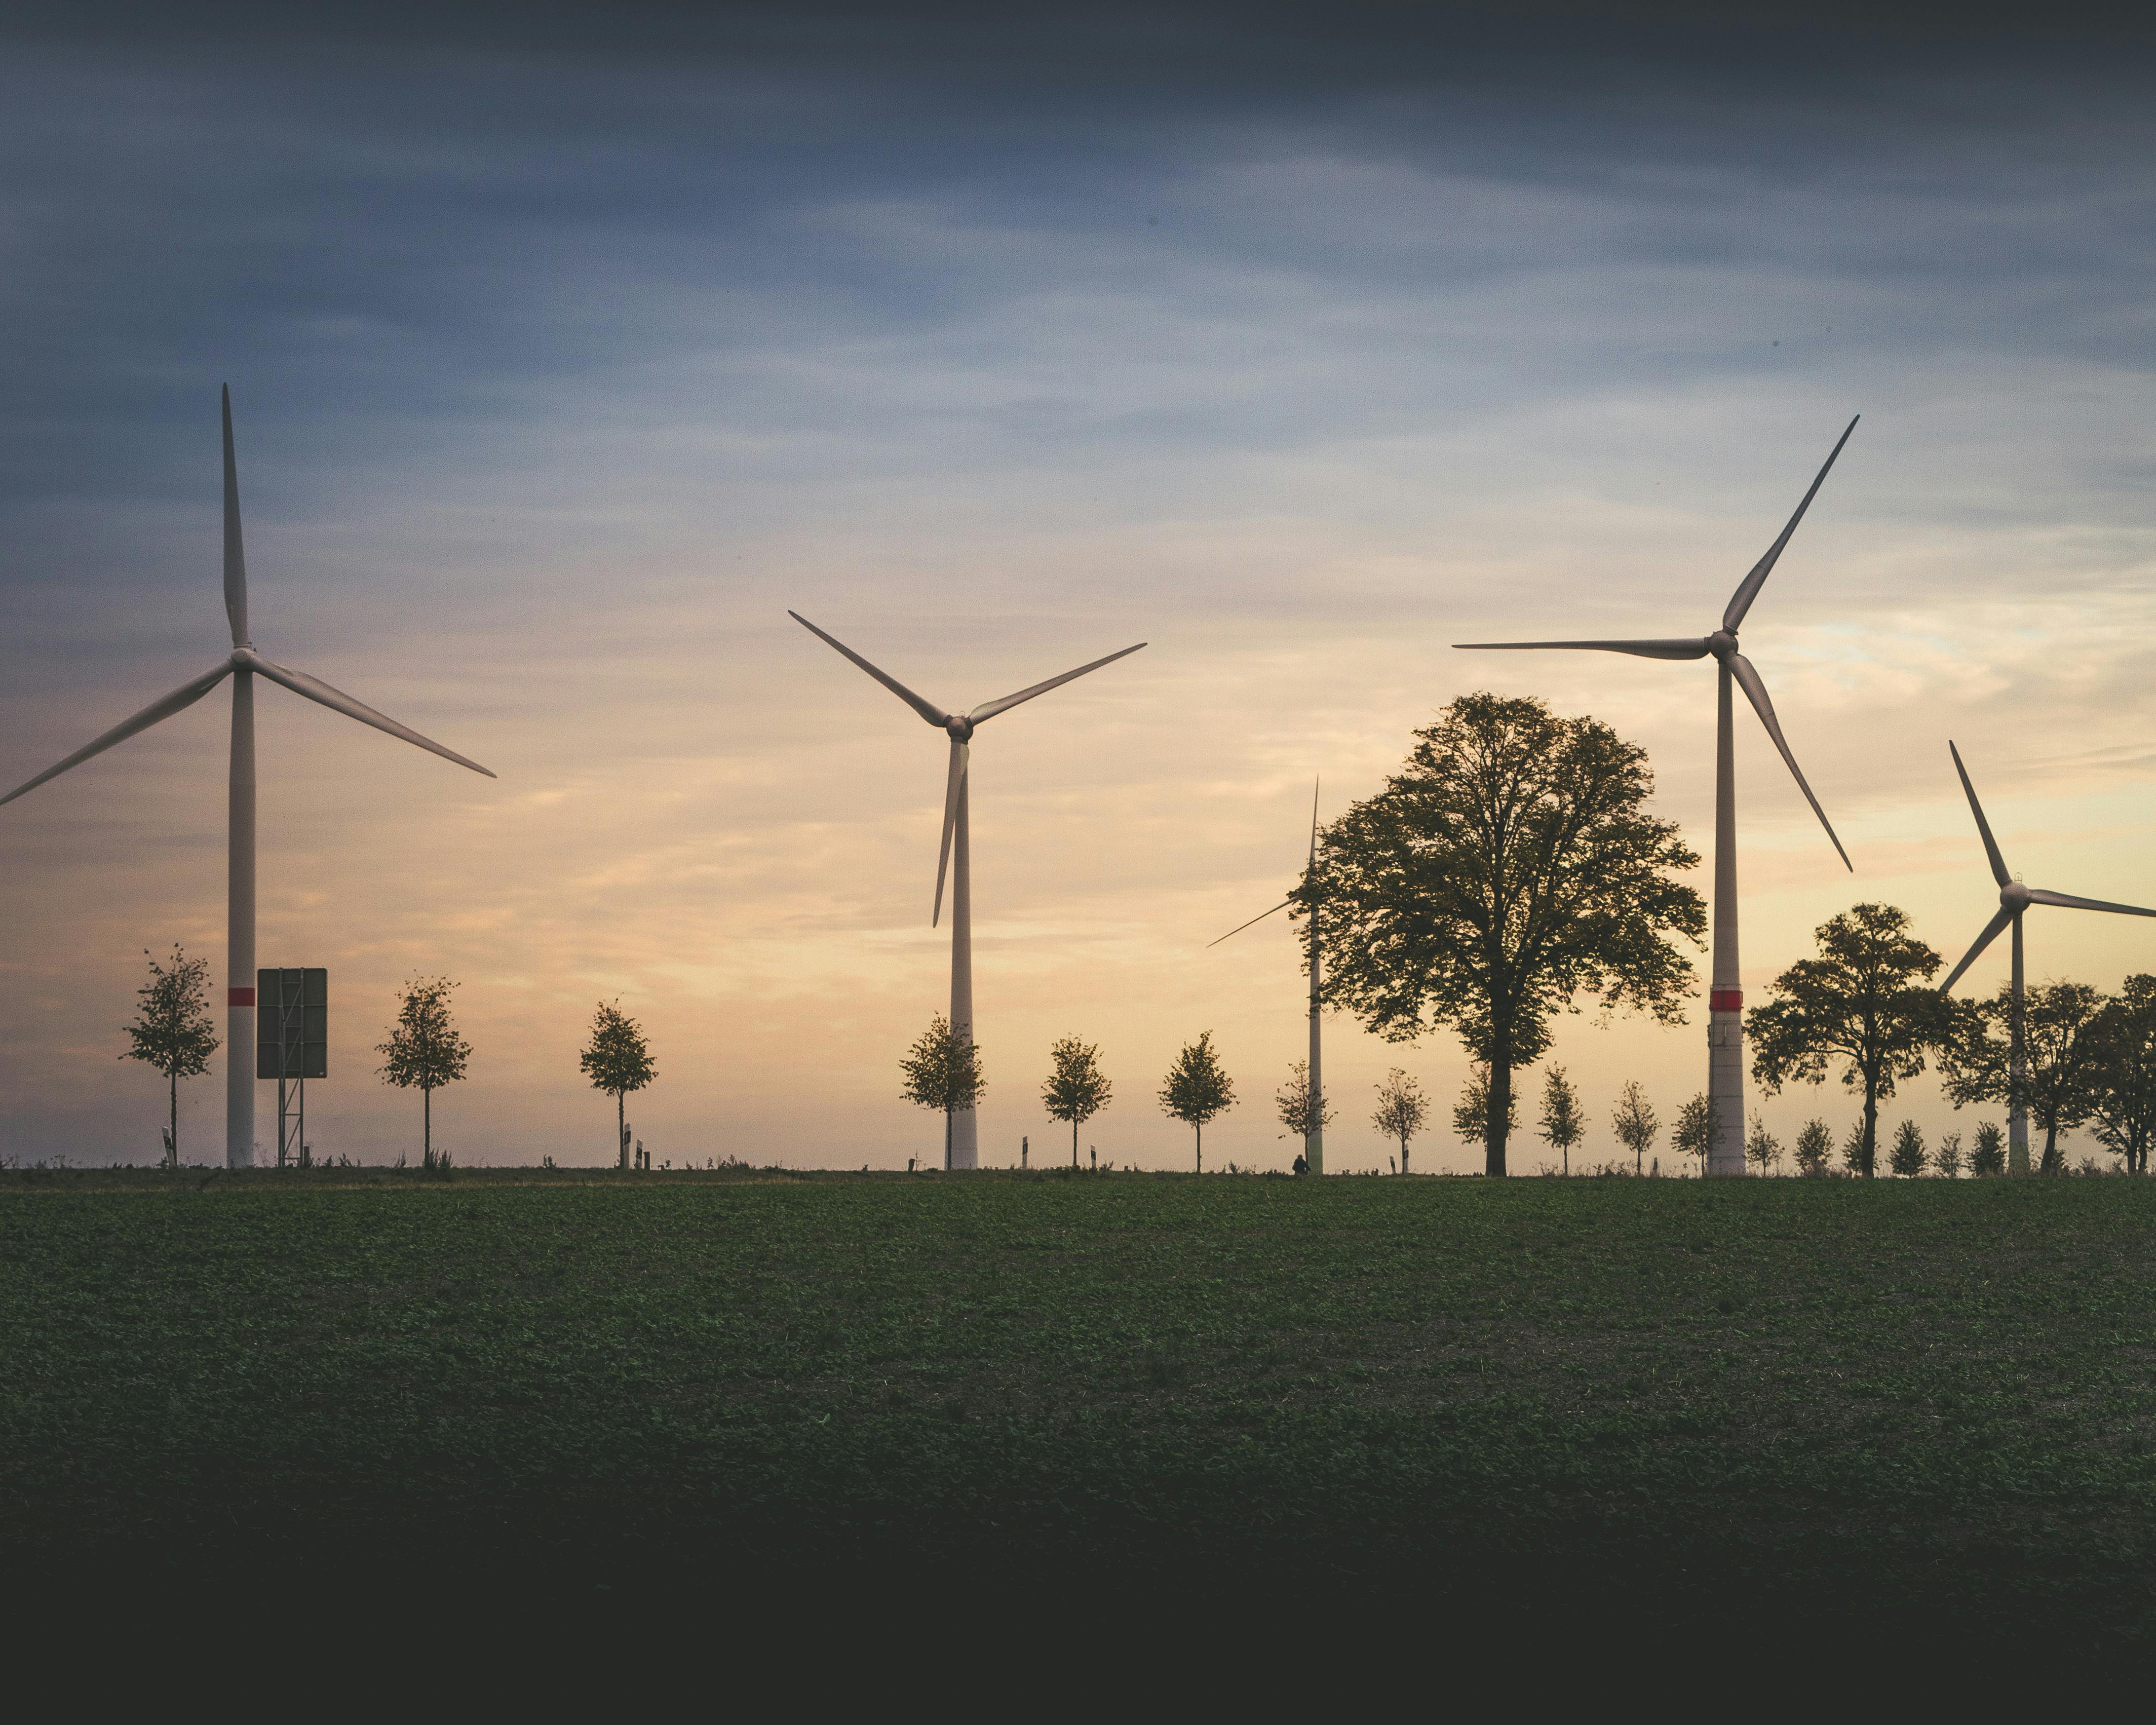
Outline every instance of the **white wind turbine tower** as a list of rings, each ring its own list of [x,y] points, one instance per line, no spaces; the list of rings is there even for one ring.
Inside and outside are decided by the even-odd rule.
[[[1743,1147],[1742,991],[1739,963],[1734,816],[1732,683],[1740,685],[1847,869],[1852,866],[1784,737],[1764,684],[1749,661],[1738,649],[1737,630],[1858,422],[1853,417],[1781,534],[1738,586],[1723,614],[1720,628],[1707,637],[1650,639],[1455,644],[1465,649],[1557,649],[1602,650],[1676,661],[1713,657],[1718,666],[1714,880],[1709,1040],[1710,1058],[1708,1095],[1716,1127],[1707,1171],[1712,1176],[1743,1177],[1747,1172]]]
[[[950,742],[945,807],[932,927],[938,922],[947,868],[950,874],[953,908],[950,1023],[953,1030],[971,1036],[973,1022],[971,947],[968,762],[970,741],[978,725],[1019,705],[1142,649],[1142,642],[1008,696],[983,703],[965,714],[947,713],[921,697],[798,614],[788,610],[789,616],[901,700],[927,723],[947,732]],[[958,1170],[978,1167],[977,1115],[969,1108],[952,1117],[950,1166]]]
[[[1304,1134],[1304,1155],[1312,1176],[1324,1173],[1323,1158],[1321,1012],[1322,973],[1322,927],[1318,906],[1310,906],[1310,948],[1308,1017],[1308,1083],[1312,1102],[1313,1127]],[[1318,785],[1314,782],[1309,855],[1305,877],[1306,882],[1315,877]],[[1290,899],[1208,944],[1214,947],[1292,904]]]
[[[253,1165],[256,1002],[256,793],[253,680],[257,674],[301,696],[492,778],[492,773],[313,677],[270,662],[255,652],[251,641],[228,388],[223,393],[223,587],[233,646],[228,658],[0,798],[3,804],[197,702],[228,675],[234,683],[228,798],[228,938],[226,1044],[226,1165],[235,1169]]]
[[[2030,903],[2155,917],[2156,911],[2072,896],[2046,890],[2027,887],[2010,874],[1955,745],[1949,740],[1950,752],[1973,814],[1999,892],[2000,907],[1940,988],[1945,994],[2008,926],[2012,929],[2010,1014],[2010,1175],[2029,1173],[2028,1121],[2023,1088],[2026,1069],[2024,1011],[2025,983],[2023,914]]]

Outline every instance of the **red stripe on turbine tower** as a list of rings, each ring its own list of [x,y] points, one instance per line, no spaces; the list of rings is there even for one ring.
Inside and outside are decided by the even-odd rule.
[[[1710,994],[1710,1011],[1714,1012],[1735,1012],[1742,1009],[1743,996],[1740,989],[1712,989]]]
[[[253,1007],[256,1005],[256,990],[252,988],[231,987],[228,991],[228,1007]]]

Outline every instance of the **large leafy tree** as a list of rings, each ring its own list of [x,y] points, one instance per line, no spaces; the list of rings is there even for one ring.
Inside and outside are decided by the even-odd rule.
[[[420,1087],[423,1091],[423,1144],[424,1162],[431,1168],[431,1091],[465,1078],[472,1049],[455,1026],[449,999],[457,984],[444,978],[416,978],[407,983],[401,996],[398,1016],[386,1041],[376,1048],[385,1061],[378,1072],[385,1082],[395,1087]]]
[[[2147,1175],[2151,1144],[2156,1142],[2156,976],[2143,973],[2127,977],[2120,993],[2103,1008],[2092,1031],[2095,1039],[2089,1084],[2090,1105],[2087,1124],[2101,1142],[2122,1158],[2128,1173]]]
[[[1323,904],[1327,1000],[1348,1008],[1387,1040],[1411,1041],[1432,1027],[1450,1027],[1491,1073],[1484,1138],[1486,1172],[1502,1176],[1514,1112],[1512,1076],[1548,1050],[1554,1015],[1592,996],[1606,1009],[1642,1009],[1666,1024],[1681,1024],[1694,971],[1671,937],[1701,941],[1707,922],[1700,894],[1673,876],[1698,863],[1673,824],[1644,812],[1654,783],[1643,750],[1592,717],[1561,718],[1540,701],[1479,693],[1458,698],[1416,737],[1409,757],[1377,796],[1352,808],[1326,831],[1319,868],[1293,896],[1308,947],[1310,909]]]
[[[942,1012],[933,1014],[929,1026],[901,1060],[903,1099],[917,1106],[944,1115],[946,1124],[945,1170],[950,1170],[952,1143],[952,1116],[977,1105],[986,1089],[979,1049],[964,1028],[954,1028]]]
[[[2005,984],[1993,999],[1964,1004],[1955,1013],[1954,1027],[1942,1057],[1943,1089],[1956,1106],[1972,1102],[2020,1103],[2045,1134],[2040,1172],[2049,1175],[2064,1171],[2058,1136],[2086,1122],[2094,1106],[2097,1052],[2102,1037],[2097,1029],[2107,999],[2090,986],[2070,981],[2031,986],[2025,990],[2023,1022],[2026,1075],[2017,1087],[2011,1073],[2012,988]]]
[[[1233,1082],[1219,1061],[1209,1030],[1179,1051],[1166,1077],[1158,1100],[1163,1113],[1194,1127],[1197,1172],[1202,1173],[1202,1132],[1204,1125],[1232,1108],[1235,1100]]]
[[[1749,1014],[1747,1029],[1753,1050],[1753,1074],[1771,1093],[1794,1079],[1820,1085],[1838,1064],[1843,1085],[1862,1092],[1863,1109],[1851,1164],[1865,1178],[1872,1178],[1876,1164],[1878,1103],[1895,1094],[1897,1084],[1923,1072],[1928,1055],[1940,1048],[1950,1029],[1952,1009],[1926,983],[1942,963],[1938,953],[1909,933],[1909,918],[1897,906],[1861,902],[1815,930],[1819,957],[1798,961],[1773,982],[1774,998]]]
[[[1097,1045],[1086,1044],[1076,1036],[1065,1036],[1051,1045],[1051,1072],[1043,1086],[1043,1104],[1050,1118],[1069,1122],[1072,1132],[1072,1168],[1078,1167],[1079,1127],[1111,1101],[1112,1085],[1099,1066]]]
[[[639,1023],[620,1009],[618,1001],[597,1004],[588,1045],[579,1055],[580,1068],[595,1087],[617,1098],[617,1167],[626,1170],[631,1166],[629,1137],[625,1121],[625,1096],[646,1087],[655,1077],[655,1063]]]
[[[207,1074],[210,1058],[220,1046],[208,1008],[208,960],[188,957],[177,942],[168,962],[162,964],[146,951],[151,978],[139,991],[137,1019],[125,1027],[131,1045],[119,1058],[144,1061],[168,1079],[169,1124],[164,1133],[163,1166],[177,1168],[179,1163],[177,1118],[177,1084],[182,1079]]]

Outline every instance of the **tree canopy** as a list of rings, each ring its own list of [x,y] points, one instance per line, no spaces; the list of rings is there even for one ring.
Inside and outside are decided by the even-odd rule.
[[[597,1003],[587,1047],[580,1054],[578,1064],[593,1086],[617,1100],[617,1166],[626,1170],[631,1166],[629,1134],[625,1120],[625,1096],[647,1087],[655,1078],[655,1063],[639,1022],[621,1010],[618,1001]]]
[[[151,979],[139,989],[137,1018],[124,1028],[131,1045],[119,1058],[145,1062],[167,1078],[169,1118],[162,1159],[167,1167],[178,1168],[177,1085],[181,1079],[207,1074],[210,1059],[220,1046],[208,1007],[208,960],[187,957],[182,946],[176,942],[168,962],[162,964],[146,950]]]
[[[2094,1040],[2089,1079],[2089,1104],[2087,1124],[2097,1139],[2122,1158],[2128,1173],[2146,1175],[2151,1144],[2156,1142],[2156,976],[2142,973],[2126,978],[2120,993],[2105,1004],[2092,1029]]]
[[[1622,1089],[1612,1114],[1612,1128],[1620,1144],[1635,1152],[1636,1173],[1641,1172],[1645,1154],[1651,1147],[1661,1128],[1656,1113],[1638,1081],[1628,1081]]]
[[[1282,1135],[1305,1137],[1321,1131],[1336,1117],[1336,1111],[1310,1083],[1307,1061],[1291,1062],[1287,1080],[1275,1097],[1276,1114],[1286,1131]]]
[[[1435,1026],[1455,1029],[1473,1059],[1491,1067],[1493,1098],[1485,1137],[1486,1172],[1505,1173],[1512,1073],[1548,1050],[1553,1016],[1592,996],[1606,1009],[1642,1009],[1666,1024],[1681,1024],[1694,971],[1671,937],[1700,942],[1707,923],[1701,895],[1672,876],[1698,864],[1674,824],[1644,813],[1654,782],[1643,751],[1593,717],[1561,718],[1538,700],[1484,693],[1459,697],[1415,737],[1409,759],[1378,795],[1350,809],[1325,832],[1320,868],[1293,896],[1308,957],[1310,909],[1323,904],[1327,1002],[1346,1007],[1388,1040],[1411,1040]]]
[[[1897,906],[1861,902],[1816,928],[1818,957],[1800,960],[1774,979],[1772,999],[1749,1014],[1746,1029],[1753,1051],[1753,1075],[1771,1093],[1794,1079],[1820,1085],[1838,1063],[1843,1085],[1862,1091],[1863,1108],[1854,1167],[1866,1178],[1876,1171],[1878,1103],[1895,1094],[1897,1082],[1917,1076],[1948,1032],[1951,1010],[1935,990],[1923,985],[1940,967],[1940,955],[1910,934],[1908,916]]]
[[[2088,984],[2060,981],[2025,988],[2022,1024],[2027,1072],[2017,1087],[2011,1070],[2013,1004],[2010,983],[1989,1000],[1964,1004],[1956,1010],[1941,1060],[1944,1091],[1957,1107],[1970,1102],[1999,1102],[2024,1107],[2045,1133],[2040,1172],[2056,1174],[2064,1168],[2057,1137],[2087,1121],[2094,1103],[2095,1067],[2100,1036],[2094,1030],[2106,999]]]
[[[1397,1140],[1400,1147],[1399,1172],[1408,1173],[1410,1143],[1426,1122],[1430,1101],[1415,1078],[1402,1069],[1393,1068],[1378,1088],[1378,1103],[1370,1119],[1373,1127],[1387,1137]]]
[[[1712,1100],[1706,1092],[1698,1092],[1682,1104],[1671,1132],[1672,1147],[1677,1153],[1696,1156],[1699,1160],[1702,1176],[1705,1177],[1719,1126]]]
[[[413,978],[402,991],[398,1015],[387,1040],[375,1050],[385,1060],[378,1074],[389,1086],[423,1090],[423,1139],[426,1159],[431,1166],[431,1091],[465,1077],[472,1049],[454,1025],[450,996],[457,984],[446,978]]]
[[[1579,1094],[1562,1066],[1553,1065],[1545,1074],[1543,1105],[1537,1134],[1561,1153],[1563,1170],[1569,1175],[1569,1150],[1581,1143],[1585,1133],[1585,1117]]]
[[[984,1074],[978,1047],[966,1030],[955,1029],[942,1013],[937,1012],[927,1028],[900,1062],[902,1081],[901,1098],[919,1106],[944,1114],[946,1128],[945,1166],[948,1170],[952,1151],[953,1114],[975,1106],[985,1092]]]

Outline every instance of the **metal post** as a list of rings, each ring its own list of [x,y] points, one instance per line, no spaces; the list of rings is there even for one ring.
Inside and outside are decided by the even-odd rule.
[[[1741,970],[1739,963],[1733,765],[1732,674],[1726,658],[1718,663],[1714,883],[1709,1029],[1710,1060],[1708,1095],[1714,1122],[1707,1171],[1712,1177],[1742,1177],[1745,1174]]]
[[[953,1033],[972,1038],[973,1020],[970,909],[969,798],[970,773],[959,783],[953,839],[951,1010],[950,1021]],[[978,1168],[978,1123],[976,1110],[970,1106],[952,1112],[949,1122],[950,1147],[947,1166],[956,1170]]]
[[[243,669],[234,673],[228,803],[228,916],[227,1078],[227,1168],[250,1168],[254,1160],[256,1016],[255,880],[256,787],[252,672]]]

